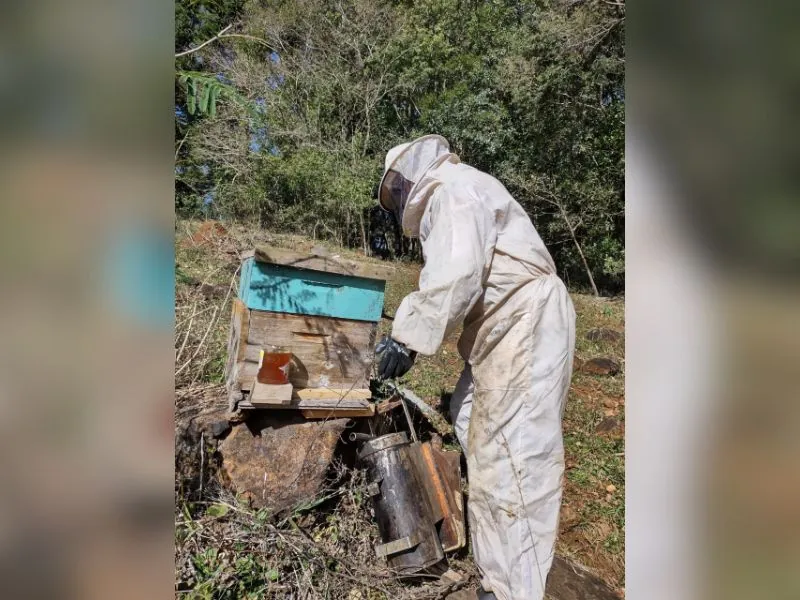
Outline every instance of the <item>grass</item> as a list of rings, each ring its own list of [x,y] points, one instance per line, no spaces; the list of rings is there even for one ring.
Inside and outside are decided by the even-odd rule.
[[[360,599],[397,598],[435,598],[442,591],[433,584],[411,587],[388,577],[374,558],[372,545],[378,541],[376,528],[357,472],[346,474],[347,489],[310,510],[300,510],[282,523],[274,523],[269,516],[252,510],[229,496],[221,486],[209,485],[201,499],[179,494],[176,516],[176,584],[182,598],[283,598],[307,589],[315,592],[307,597]],[[624,301],[572,294],[577,313],[576,362],[599,356],[612,358],[623,366],[621,374],[610,378],[575,372],[564,418],[566,473],[558,552],[577,560],[620,589],[624,583],[624,342],[590,342],[585,333],[600,326],[624,332]],[[231,304],[241,252],[263,243],[309,250],[317,244],[346,257],[365,260],[361,253],[298,237],[278,235],[234,224],[222,235],[197,236],[202,224],[181,220],[176,227],[176,351],[183,348],[177,365],[188,364],[176,378],[176,413],[188,418],[205,410],[200,397],[218,398],[224,369]],[[403,383],[434,406],[454,387],[464,365],[456,349],[458,331],[445,340],[441,350],[433,357],[420,357]],[[385,312],[393,316],[403,297],[416,288],[420,265],[398,261],[392,264],[386,290]],[[468,552],[450,562],[454,567],[475,577],[475,569]],[[379,332],[389,333],[392,322],[383,320]],[[231,506],[229,510],[207,509],[221,503]],[[457,447],[455,440],[444,440],[447,446]],[[602,422],[608,431],[596,431]]]
[[[624,302],[620,300],[598,299],[588,295],[572,294],[577,313],[576,336],[576,364],[600,356],[613,359],[623,366],[621,373],[612,377],[591,375],[575,370],[564,418],[564,436],[567,467],[558,551],[574,558],[602,575],[607,581],[621,588],[624,582],[624,342],[591,342],[585,336],[592,328],[607,328],[624,333]],[[596,428],[602,423],[612,426],[609,431],[600,434]]]

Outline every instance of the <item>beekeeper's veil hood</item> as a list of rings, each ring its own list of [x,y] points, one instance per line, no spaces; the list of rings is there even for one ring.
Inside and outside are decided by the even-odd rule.
[[[427,135],[410,142],[401,144],[391,149],[386,156],[384,174],[379,186],[379,202],[383,209],[394,214],[399,224],[403,225],[403,216],[409,199],[415,187],[422,179],[426,172],[440,164],[452,156],[448,141],[439,135]]]

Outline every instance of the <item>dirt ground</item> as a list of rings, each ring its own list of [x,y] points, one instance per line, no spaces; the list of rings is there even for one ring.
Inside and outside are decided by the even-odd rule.
[[[196,487],[198,441],[186,433],[189,422],[226,404],[222,388],[231,299],[235,294],[241,253],[261,243],[308,250],[322,243],[303,238],[277,235],[240,225],[225,225],[180,221],[176,226],[176,589],[185,598],[346,598],[350,600],[380,598],[440,598],[443,591],[437,583],[401,584],[387,574],[374,558],[372,546],[378,538],[359,473],[342,464],[327,496],[311,509],[302,508],[279,521],[246,506],[216,481],[213,475],[213,447],[209,451],[200,488]],[[578,316],[575,372],[564,419],[567,472],[557,552],[584,565],[622,592],[624,582],[624,300],[572,294]],[[456,334],[447,340],[436,357],[419,357],[407,385],[435,407],[452,392],[463,364],[456,350]],[[419,264],[399,262],[388,265],[392,274],[387,283],[385,313],[393,314],[402,298],[417,286]],[[615,376],[583,372],[578,366],[595,357],[611,358],[621,368]],[[451,565],[476,580],[476,569],[467,550],[451,557]],[[586,333],[600,327],[623,334],[617,339],[590,341]],[[326,245],[330,252],[364,259],[359,253]],[[387,320],[380,327],[387,332],[391,324]]]

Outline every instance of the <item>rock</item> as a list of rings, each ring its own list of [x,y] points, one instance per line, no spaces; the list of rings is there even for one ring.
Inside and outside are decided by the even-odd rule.
[[[209,431],[215,439],[219,439],[225,436],[231,429],[230,423],[226,420],[222,420],[212,423],[209,427]]]
[[[271,410],[252,415],[245,423],[235,426],[219,447],[222,458],[222,472],[235,491],[249,500],[255,508],[265,508],[273,514],[287,510],[316,496],[323,487],[333,455],[341,434],[345,429],[348,419],[337,419],[325,421],[308,421],[298,415]]]
[[[597,425],[595,429],[595,433],[610,433],[616,430],[619,426],[619,420],[612,416],[606,418]]]
[[[237,422],[244,422],[244,412],[238,408],[238,405],[244,397],[241,389],[241,385],[237,383],[234,383],[229,392],[228,403],[228,415],[239,415],[240,418],[229,418],[229,421],[233,424]]]
[[[609,409],[613,409],[617,407],[617,402],[610,398],[605,398],[602,403],[605,408]]]
[[[612,376],[618,374],[621,369],[619,363],[609,358],[598,357],[585,362],[581,367],[581,371],[589,374],[605,376]]]
[[[211,410],[199,414],[191,418],[189,427],[195,429],[197,434],[203,433],[206,440],[221,437],[224,433],[229,424],[224,408],[218,408],[216,407]]]
[[[241,423],[245,421],[247,416],[246,411],[240,410],[233,411],[229,411],[225,414],[225,418],[232,426]]]
[[[580,516],[570,505],[563,505],[561,509],[560,518],[560,528],[564,530],[572,528],[580,522]]]
[[[448,585],[456,585],[465,583],[468,579],[465,575],[449,567],[440,577],[440,581]]]
[[[595,328],[586,333],[586,339],[593,342],[620,342],[625,336],[620,332],[606,328]]]
[[[589,572],[586,568],[563,557],[558,555],[553,559],[552,567],[547,579],[545,600],[621,600],[621,596],[600,578]],[[477,590],[467,589],[462,589],[446,596],[446,600],[478,600]]]
[[[607,584],[601,579],[591,573],[583,566],[568,560],[560,556],[555,556],[552,567],[547,579],[546,588],[546,599],[551,600],[621,600],[620,596]]]
[[[606,486],[606,490],[609,494],[613,494],[617,489],[615,485],[611,484],[607,485],[609,486]]]

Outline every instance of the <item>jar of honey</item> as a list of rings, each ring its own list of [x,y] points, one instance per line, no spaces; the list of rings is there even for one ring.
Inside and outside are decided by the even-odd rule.
[[[257,381],[262,384],[277,385],[281,385],[289,383],[289,379],[292,354],[287,348],[279,346],[267,346],[260,351],[260,355],[259,368],[257,376]]]

